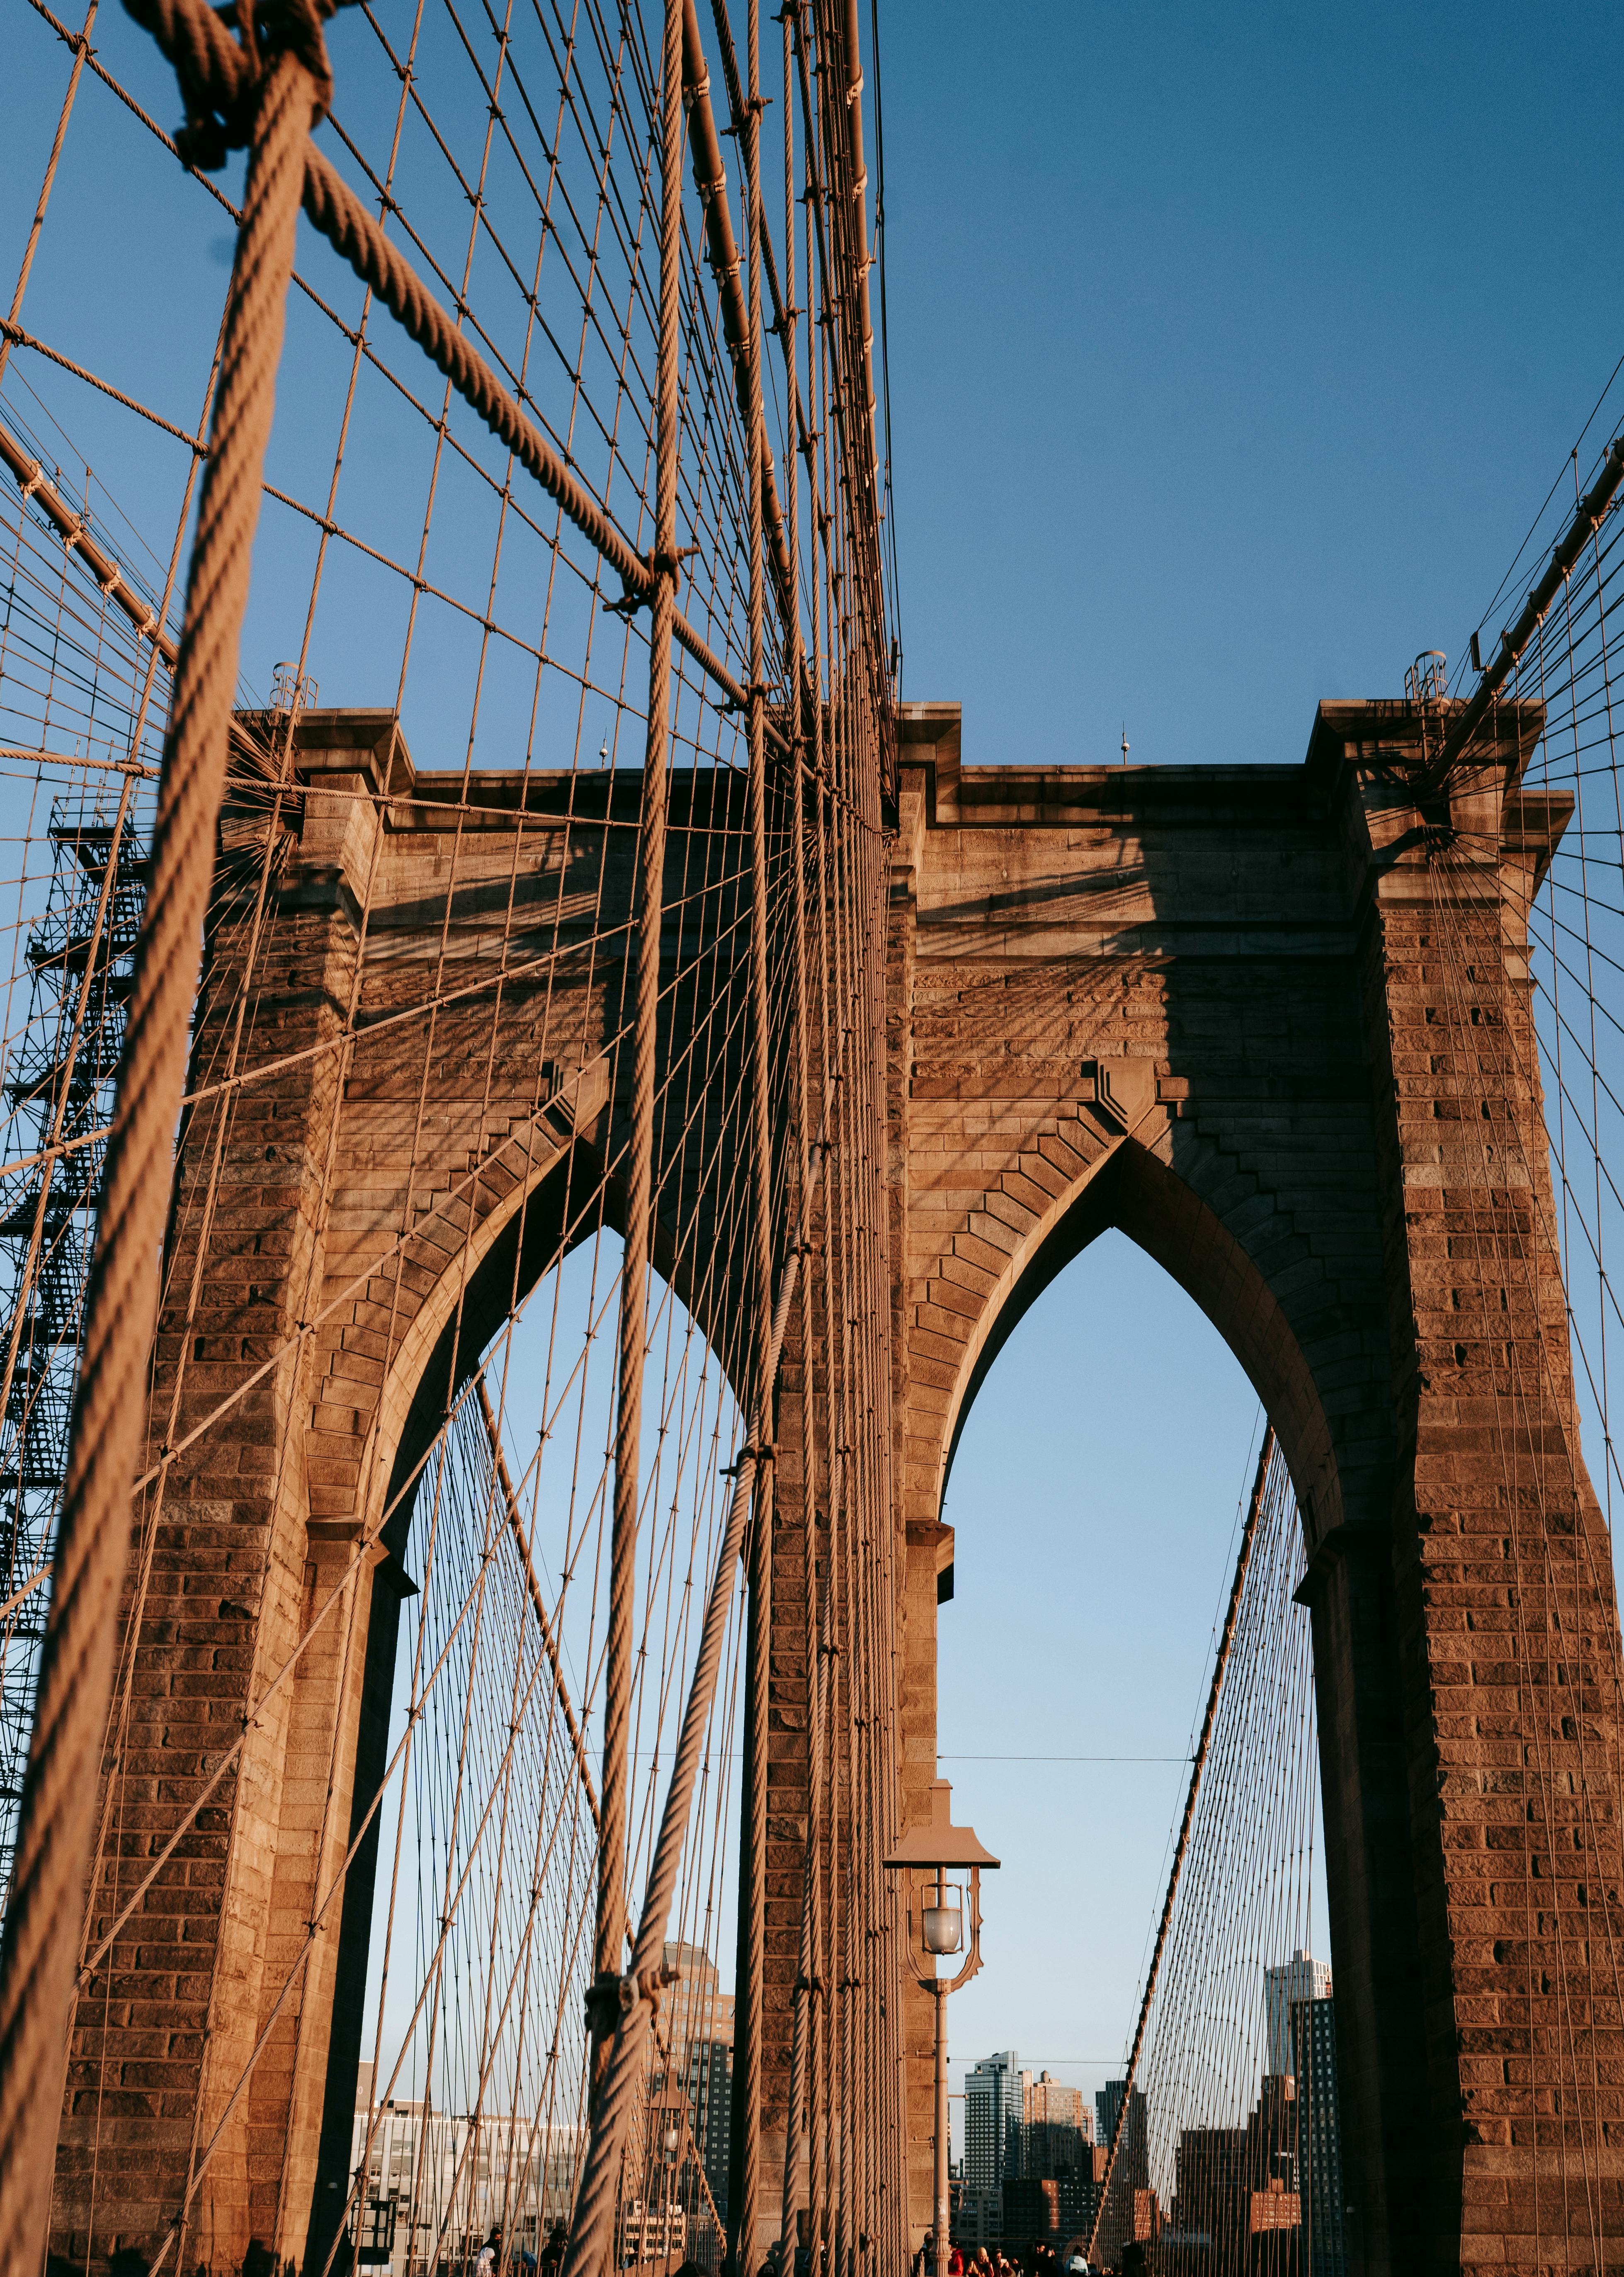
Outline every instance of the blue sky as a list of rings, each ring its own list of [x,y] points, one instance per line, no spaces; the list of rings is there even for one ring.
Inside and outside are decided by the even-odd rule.
[[[1135,760],[1300,758],[1318,697],[1401,693],[1404,667],[1423,646],[1459,651],[1620,354],[1620,20],[1616,8],[1490,5],[1003,5],[890,0],[882,11],[894,479],[909,694],[965,704],[965,759],[1114,760],[1125,716]]]
[[[881,12],[893,464],[908,697],[963,703],[965,763],[1115,761],[1125,720],[1135,762],[1299,760],[1319,697],[1397,694],[1417,649],[1461,653],[1624,349],[1620,208],[1624,31],[1616,10],[1590,6],[970,6],[893,0]],[[944,1754],[1180,1753],[1204,1683],[1257,1408],[1239,1368],[1190,1302],[1119,1235],[1079,1259],[1021,1325],[992,1372],[965,1434],[944,1515],[957,1527],[957,1595],[940,1620]],[[946,1762],[959,1808],[1006,1863],[987,1884],[986,1969],[951,2006],[953,2068],[1002,2046],[1093,2090],[1132,2029],[1142,1953],[1184,1776],[1180,1766]]]

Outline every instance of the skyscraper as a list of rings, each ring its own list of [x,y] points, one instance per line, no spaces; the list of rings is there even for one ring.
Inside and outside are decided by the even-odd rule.
[[[964,2180],[968,2189],[977,2191],[999,2188],[1007,2174],[1020,2171],[1021,2131],[1025,2119],[1023,2079],[1016,2052],[1013,2049],[980,2060],[965,2076],[966,2107]]]
[[[1334,2000],[1317,1998],[1294,2003],[1292,2019],[1299,2108],[1299,2165],[1308,2241],[1308,2266],[1313,2277],[1347,2277],[1347,2264],[1339,2138],[1339,2111]]]
[[[1052,2080],[1046,2071],[1030,2080],[1024,2095],[1025,2115],[1021,2172],[1026,2178],[1053,2178],[1081,2169],[1092,2131],[1093,2114],[1086,2106],[1081,2091]]]
[[[1332,1991],[1332,1974],[1329,1965],[1297,1949],[1289,1962],[1264,1969],[1267,2050],[1265,2073],[1276,2076],[1292,2072],[1294,2063],[1292,2008],[1295,2002],[1329,1998]]]
[[[727,2213],[732,2083],[735,1996],[721,1991],[717,1970],[706,1952],[690,1944],[668,1943],[664,1949],[665,1961],[681,1973],[668,2017],[673,2083],[687,2096],[693,2133],[718,2213]]]
[[[1118,2156],[1116,2189],[1148,2187],[1149,2176],[1147,2106],[1144,2091],[1135,2086],[1127,2116],[1124,2141]],[[1111,2080],[1096,2096],[1097,2140],[1103,2151],[1109,2153],[1122,2106],[1126,2080]]]

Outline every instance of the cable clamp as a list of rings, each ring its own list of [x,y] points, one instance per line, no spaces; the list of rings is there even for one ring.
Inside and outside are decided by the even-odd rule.
[[[312,127],[326,116],[332,102],[333,84],[322,27],[342,0],[239,0],[235,9],[221,11],[236,23],[239,42],[233,68],[213,57],[200,70],[190,51],[178,54],[179,42],[165,44],[180,81],[187,117],[174,139],[182,164],[203,171],[218,171],[230,151],[250,143],[262,92],[277,53],[295,54],[316,83]]]
[[[593,1979],[584,1993],[584,2004],[587,2031],[595,2038],[607,2037],[613,2030],[621,2012],[621,1977],[613,1972],[602,1972]]]
[[[587,1989],[584,1999],[588,2032],[597,2037],[609,2037],[622,2019],[643,2001],[656,2006],[660,1991],[679,1980],[681,1971],[672,1965],[661,1962],[640,1976],[631,1971],[623,1976],[611,1971],[599,1972]]]
[[[670,552],[657,552],[651,558],[650,565],[656,577],[669,576],[674,586],[679,585],[682,575],[681,565],[685,560],[698,555],[702,550],[697,544],[675,549]]]
[[[765,1465],[776,1461],[777,1443],[764,1442],[758,1445],[748,1443],[741,1449],[733,1463],[721,1466],[719,1476],[735,1478],[740,1475],[747,1464]]]

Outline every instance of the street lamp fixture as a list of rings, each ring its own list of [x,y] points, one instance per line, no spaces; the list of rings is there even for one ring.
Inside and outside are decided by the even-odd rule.
[[[934,1995],[936,2003],[935,2060],[934,2277],[945,2277],[950,2247],[949,2149],[945,2008],[946,1996],[969,1981],[981,1966],[980,1874],[983,1868],[997,1869],[1000,1862],[983,1847],[971,1829],[951,1824],[951,1783],[939,1778],[932,1784],[930,1823],[904,1834],[884,1862],[886,1868],[907,1874],[908,1953],[917,1980]],[[967,1950],[965,1890],[962,1882],[947,1880],[949,1869],[968,1870],[968,1935]],[[966,1956],[955,1975],[937,1973],[937,1960],[961,1953]]]
[[[679,2241],[673,2234],[679,2221],[677,2189],[681,2151],[688,2109],[686,2095],[667,2087],[665,2091],[650,2098],[652,2167],[649,2210],[651,2220],[658,2219],[653,2234],[659,2243],[655,2258],[662,2260],[667,2271],[672,2266],[672,2258],[684,2252],[686,2235]]]
[[[934,1956],[950,1955],[962,1949],[962,1891],[956,1885],[950,1892],[939,1891],[937,1894],[943,1897],[951,1894],[956,1902],[928,1904],[922,1908],[922,1942],[925,1951]]]

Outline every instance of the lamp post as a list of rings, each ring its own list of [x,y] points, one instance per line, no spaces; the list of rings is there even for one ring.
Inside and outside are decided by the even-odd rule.
[[[660,2254],[667,2269],[671,2269],[672,2254],[679,2250],[672,2243],[672,2230],[677,2220],[682,2219],[681,2249],[686,2258],[687,2225],[679,2205],[677,2189],[683,2132],[689,2109],[685,2094],[668,2088],[665,2091],[650,2098],[649,2113],[657,2183]],[[655,2192],[651,2190],[649,2212],[651,2216],[656,2210],[652,2202]]]
[[[981,1868],[997,1869],[1000,1862],[980,1842],[971,1829],[951,1824],[951,1783],[940,1778],[931,1784],[931,1821],[903,1836],[884,1864],[908,1874],[908,1953],[917,1979],[935,1998],[934,2277],[945,2277],[950,2246],[949,2157],[945,1999],[973,1977],[981,1965],[979,1882]],[[968,1869],[969,1924],[967,1947],[963,1885],[947,1880],[948,1869]],[[966,1958],[955,1976],[937,1974],[937,1959],[962,1952]]]

